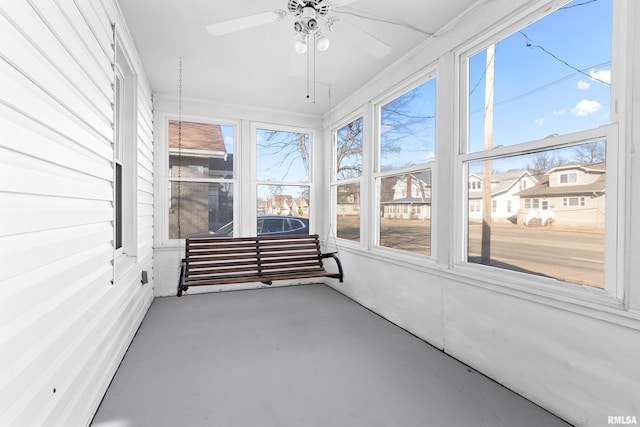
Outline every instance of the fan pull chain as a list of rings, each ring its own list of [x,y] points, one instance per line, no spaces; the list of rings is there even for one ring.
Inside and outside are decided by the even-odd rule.
[[[307,74],[306,72],[307,78],[307,89],[306,98],[309,99],[310,97],[310,71],[311,67],[310,63],[311,59],[309,50],[307,47]],[[309,40],[307,35],[307,45],[309,44]]]
[[[316,33],[314,33],[313,36],[313,46],[312,44],[313,52],[313,102],[315,105],[316,101]]]

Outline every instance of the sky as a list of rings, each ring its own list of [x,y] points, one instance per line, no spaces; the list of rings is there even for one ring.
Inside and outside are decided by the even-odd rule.
[[[419,164],[424,164],[434,159],[435,152],[436,79],[434,78],[425,82],[381,107],[380,152],[380,170],[384,171]]]
[[[575,0],[562,8],[496,43],[494,59],[495,69],[493,137],[493,146],[508,145],[541,139],[554,134],[564,134],[593,128],[610,123],[611,30],[611,0]],[[486,55],[485,49],[469,59],[469,151],[473,152],[483,150]]]
[[[296,148],[297,142],[297,134],[292,132],[282,131],[278,131],[272,134],[273,131],[258,129],[256,136],[257,165],[256,172],[256,179],[259,181],[267,181],[297,183],[304,183],[309,181],[309,173],[300,153]],[[309,135],[306,135],[306,141],[307,151],[309,151]]]

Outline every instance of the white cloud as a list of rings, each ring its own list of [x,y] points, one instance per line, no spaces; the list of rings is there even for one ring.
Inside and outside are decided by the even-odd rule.
[[[559,117],[565,115],[567,113],[567,109],[565,108],[563,108],[559,110],[554,110],[553,113],[554,116]]]
[[[589,74],[592,79],[596,79],[610,84],[611,82],[611,70],[604,70],[596,71],[592,69]]]
[[[543,118],[539,118],[534,121],[534,122],[536,126],[541,127],[544,125],[545,121],[545,119]]]
[[[586,90],[590,87],[591,83],[586,81],[580,80],[577,85],[578,89],[582,90]]]
[[[602,106],[598,101],[582,99],[571,111],[573,113],[577,116],[582,117],[592,114],[600,110]]]

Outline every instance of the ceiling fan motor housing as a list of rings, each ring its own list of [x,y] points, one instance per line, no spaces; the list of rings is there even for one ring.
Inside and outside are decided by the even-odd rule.
[[[310,18],[315,18],[316,14],[322,16],[326,15],[330,11],[330,6],[326,0],[288,0],[288,8],[289,12],[297,16]],[[305,15],[310,14],[312,10],[314,15],[310,17]]]

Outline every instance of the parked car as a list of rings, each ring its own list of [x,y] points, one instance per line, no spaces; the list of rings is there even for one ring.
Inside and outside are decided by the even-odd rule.
[[[299,235],[309,234],[309,224],[307,218],[292,216],[263,215],[257,217],[257,236]],[[233,236],[233,222],[229,222],[214,232],[213,236]]]

